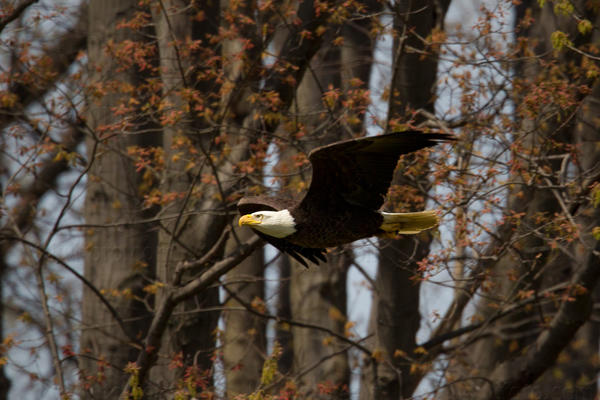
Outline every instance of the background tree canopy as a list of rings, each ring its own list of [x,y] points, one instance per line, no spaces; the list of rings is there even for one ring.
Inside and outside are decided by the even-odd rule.
[[[600,276],[600,0],[491,0],[472,2],[441,0],[256,1],[250,0],[92,0],[88,1],[0,0],[0,251],[1,295],[0,398],[171,399],[213,398],[262,399],[503,399],[596,398],[599,367],[598,280]],[[307,153],[314,147],[342,139],[409,129],[455,133],[460,141],[401,158],[385,207],[388,212],[438,208],[443,221],[438,229],[418,236],[374,239],[328,250],[328,263],[307,269],[263,244],[249,229],[238,229],[235,205],[240,196],[278,191],[294,196],[305,191],[311,177]]]

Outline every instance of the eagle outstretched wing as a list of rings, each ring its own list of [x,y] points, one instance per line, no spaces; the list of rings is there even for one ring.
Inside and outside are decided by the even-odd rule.
[[[416,131],[409,131],[347,140],[316,148],[309,155],[309,159],[312,165],[312,180],[309,188],[299,207],[309,211],[319,209],[326,212],[337,209],[344,203],[373,210],[377,210],[384,204],[385,197],[392,180],[394,171],[400,155],[406,154],[447,141],[455,140],[454,135],[442,133],[424,133]]]

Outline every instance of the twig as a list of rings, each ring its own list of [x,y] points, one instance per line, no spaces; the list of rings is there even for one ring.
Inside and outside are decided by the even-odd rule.
[[[19,190],[20,199],[10,212],[9,217],[1,230],[6,231],[10,231],[16,229],[20,231],[25,231],[30,228],[37,204],[44,194],[56,186],[56,180],[61,174],[69,169],[69,165],[66,160],[54,161],[55,156],[62,150],[72,153],[83,139],[83,135],[76,128],[74,131],[67,133],[64,141],[57,146],[57,149],[50,154],[43,164],[32,183]],[[5,243],[1,245],[3,254],[7,253],[10,243]],[[2,193],[3,198],[7,197],[7,193]],[[13,224],[14,228],[8,226]]]
[[[173,283],[174,286],[178,286],[181,282],[182,275],[185,271],[199,267],[201,267],[205,264],[211,261],[223,248],[228,238],[231,231],[231,226],[227,226],[223,231],[221,235],[210,250],[203,256],[199,259],[190,262],[186,261],[183,261],[177,264],[175,271],[175,275]]]
[[[43,269],[43,263],[44,257],[42,256],[39,261],[35,276],[37,281],[38,290],[40,295],[41,301],[45,324],[45,336],[49,345],[53,363],[57,378],[61,398],[67,398],[67,393],[64,380],[64,376],[55,337],[54,334],[52,317],[48,305],[48,297],[45,288],[42,269]]]
[[[592,54],[584,52],[573,46],[568,44],[566,44],[566,47],[575,52],[588,58],[598,61],[600,61],[600,57],[594,56]]]
[[[376,284],[374,280],[370,277],[366,270],[354,259],[352,262],[352,265],[357,268],[357,269],[361,274],[368,282],[371,287],[372,291],[376,288]]]
[[[255,309],[248,303],[242,299],[234,292],[226,286],[223,286],[227,293],[244,307],[250,313],[262,318],[267,319],[297,327],[316,330],[326,333],[351,346],[356,348],[369,357],[371,356],[372,351],[359,343],[359,341],[354,341],[328,328],[318,325],[298,321],[260,312]],[[363,342],[366,338],[359,340]]]
[[[11,22],[16,19],[20,17],[25,10],[30,6],[39,1],[40,0],[27,0],[22,3],[14,8],[13,12],[1,20],[0,21],[0,32]]]
[[[428,351],[427,360],[431,360],[441,353],[449,351],[447,348],[434,351],[430,351],[446,341],[461,336],[465,334],[484,327],[502,318],[520,310],[525,307],[533,303],[537,302],[539,298],[565,289],[569,287],[570,283],[559,283],[540,292],[539,296],[528,298],[512,304],[504,309],[499,311],[494,315],[481,322],[475,323],[449,331],[440,331],[436,334],[432,335],[431,339],[416,346],[417,347],[422,347]],[[471,338],[470,342],[474,342]]]
[[[525,355],[514,360],[507,361],[497,366],[489,377],[490,382],[479,393],[478,399],[484,400],[512,398],[526,386],[533,382],[555,361],[559,354],[570,341],[582,324],[588,320],[592,310],[592,298],[595,287],[600,277],[600,268],[598,268],[598,257],[590,249],[582,266],[572,279],[571,283],[585,289],[574,295],[572,300],[564,300],[552,321],[548,330],[539,335],[535,343],[531,345]],[[595,251],[600,250],[600,244],[596,244]]]
[[[52,260],[60,265],[74,275],[79,280],[90,290],[97,296],[100,302],[104,304],[123,332],[133,343],[139,344],[139,341],[135,337],[131,336],[125,328],[124,322],[115,309],[110,303],[102,294],[95,285],[94,285],[82,275],[69,265],[61,258],[54,255],[39,245],[24,238],[15,236],[10,236],[10,237],[0,233],[0,238],[9,238],[9,240],[18,241],[42,253],[44,257]]]
[[[260,237],[255,236],[243,244],[233,253],[215,264],[201,275],[173,292],[173,301],[179,302],[197,294],[219,279],[223,275],[232,269],[251,254],[254,250],[263,245],[264,243]]]

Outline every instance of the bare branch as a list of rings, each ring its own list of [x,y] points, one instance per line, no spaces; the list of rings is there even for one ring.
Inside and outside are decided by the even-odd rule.
[[[40,0],[27,0],[15,7],[10,14],[1,19],[0,20],[0,32],[11,22],[15,20],[21,16],[28,7],[38,2]]]
[[[224,285],[223,287],[229,295],[242,305],[248,312],[262,318],[276,321],[276,322],[307,329],[317,330],[325,333],[361,351],[368,357],[372,356],[372,351],[359,343],[369,338],[367,336],[357,341],[352,340],[326,327],[310,323],[307,323],[291,319],[283,318],[276,315],[273,315],[260,312],[255,309],[234,292]]]
[[[14,236],[7,236],[4,232],[0,231],[0,239],[4,239],[4,241],[9,241],[14,242],[18,241],[40,252],[43,256],[52,260],[60,265],[74,275],[77,279],[81,281],[83,285],[93,292],[98,298],[101,303],[104,304],[123,332],[132,342],[136,347],[140,347],[137,340],[129,335],[127,329],[126,331],[124,322],[115,309],[97,287],[95,286],[60,257],[56,256],[43,247],[22,237]]]
[[[181,279],[183,272],[195,269],[201,267],[210,262],[214,260],[218,253],[222,251],[231,231],[231,227],[227,226],[223,231],[221,235],[217,240],[213,246],[205,255],[198,259],[190,262],[181,262],[176,266],[175,275],[173,283],[175,285],[180,285]]]
[[[178,302],[182,301],[202,291],[215,282],[223,275],[236,266],[247,257],[256,249],[265,243],[257,236],[254,237],[240,246],[237,250],[214,265],[197,278],[191,281],[182,287],[173,292],[173,301]]]
[[[61,398],[67,398],[67,393],[65,385],[64,375],[56,341],[54,334],[53,321],[48,305],[48,298],[45,287],[43,275],[43,256],[40,260],[35,274],[43,311],[45,326],[45,331],[44,333],[49,346],[56,375],[56,379],[58,382]]]
[[[31,184],[19,191],[20,199],[17,205],[13,207],[12,212],[5,225],[0,230],[6,232],[16,231],[21,232],[28,230],[35,216],[35,211],[38,203],[44,194],[55,187],[57,178],[63,173],[69,170],[69,162],[65,159],[58,161],[55,160],[56,155],[62,151],[72,153],[83,139],[83,133],[80,129],[74,128],[65,135],[63,143],[53,152],[49,156]],[[10,242],[4,242],[0,247],[3,254],[7,251]]]
[[[559,354],[571,340],[581,325],[587,321],[591,314],[593,301],[592,297],[594,288],[600,278],[600,268],[598,268],[598,257],[596,252],[600,251],[600,244],[597,244],[594,250],[588,252],[587,259],[571,281],[573,286],[578,288],[572,299],[564,300],[552,321],[548,330],[542,333],[529,349],[524,356],[499,364],[489,377],[489,384],[485,385],[479,393],[478,399],[487,400],[512,398],[526,386],[532,383],[547,370],[548,366],[553,364]]]
[[[55,87],[56,82],[62,78],[65,73],[77,58],[79,52],[85,48],[87,41],[87,1],[82,1],[77,13],[81,16],[74,27],[68,31],[59,39],[55,41],[53,46],[46,49],[44,55],[36,64],[26,67],[32,71],[44,71],[35,80],[35,84],[25,84],[19,81],[10,83],[9,91],[18,96],[19,101],[12,107],[0,106],[0,129],[2,129],[12,122],[22,114],[24,109],[33,102],[37,101],[42,98],[44,94]]]
[[[160,348],[162,336],[167,326],[168,321],[172,315],[175,308],[178,304],[192,296],[196,295],[213,284],[223,275],[235,267],[246,258],[255,250],[264,243],[258,236],[254,237],[240,246],[232,253],[215,264],[197,278],[189,282],[184,286],[174,289],[170,288],[166,289],[167,293],[162,297],[162,301],[158,305],[153,319],[145,340],[144,347],[140,352],[136,361],[139,371],[138,373],[140,386],[145,381],[147,374],[152,366]],[[122,398],[126,398],[130,388],[128,383],[122,391]]]

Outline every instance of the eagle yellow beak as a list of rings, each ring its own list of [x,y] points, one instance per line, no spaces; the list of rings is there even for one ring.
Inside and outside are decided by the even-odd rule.
[[[248,215],[244,215],[239,219],[238,223],[240,227],[244,225],[256,225],[261,223],[261,221],[250,214],[246,214]]]

